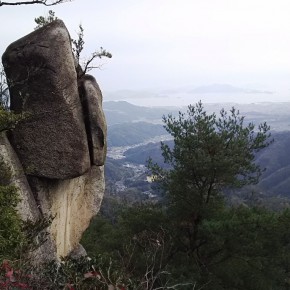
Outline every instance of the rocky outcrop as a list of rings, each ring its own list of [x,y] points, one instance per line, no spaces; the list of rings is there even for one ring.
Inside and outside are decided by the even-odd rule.
[[[62,180],[50,180],[43,178],[34,177],[30,176],[29,179],[32,190],[37,193],[38,200],[41,211],[54,217],[50,232],[56,244],[57,252],[57,256],[65,256],[71,252],[78,244],[81,238],[83,231],[87,228],[92,217],[99,211],[105,187],[103,166],[92,166],[90,170],[85,174],[72,179]]]
[[[26,36],[11,44],[6,50],[2,58],[9,85],[11,98],[11,109],[18,113],[24,111],[27,115],[27,119],[15,129],[9,137],[24,167],[26,174],[54,179],[63,179],[76,177],[86,172],[90,166],[90,160],[88,150],[88,145],[76,79],[76,71],[71,49],[71,41],[67,30],[62,21],[56,21]]]
[[[102,94],[96,81],[92,76],[84,75],[79,80],[76,72],[75,61],[72,53],[70,36],[63,22],[57,20],[10,44],[2,56],[2,60],[8,81],[11,99],[11,110],[26,116],[8,135],[9,142],[4,135],[0,141],[0,154],[5,157],[7,162],[15,167],[15,181],[19,188],[22,200],[18,210],[24,219],[36,220],[40,217],[54,216],[50,229],[50,238],[56,249],[57,257],[66,256],[77,248],[83,232],[87,227],[93,215],[98,212],[104,191],[104,174],[103,167],[106,155],[106,124],[102,106]]]
[[[102,101],[103,99],[101,91],[96,81],[92,76],[88,75],[83,75],[79,81],[79,90],[85,114],[85,122],[86,126],[91,159],[91,163],[95,165],[103,165],[106,157],[107,146],[106,141],[107,129],[105,121],[105,118],[102,107]]]

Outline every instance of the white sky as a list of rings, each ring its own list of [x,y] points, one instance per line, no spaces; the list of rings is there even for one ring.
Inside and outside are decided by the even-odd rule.
[[[290,0],[101,0],[75,0],[71,2],[52,7],[58,17],[64,20],[72,36],[81,22],[85,30],[86,54],[101,46],[113,53],[112,60],[105,61],[102,70],[93,71],[103,90],[158,88],[170,88],[186,86],[196,86],[215,83],[224,83],[239,86],[246,86],[277,91],[281,88],[289,93],[285,94],[285,101],[290,101],[290,63]],[[35,25],[33,19],[38,16],[47,14],[49,8],[39,5],[12,7],[0,7],[1,31],[0,51],[3,52],[9,43],[30,32]]]

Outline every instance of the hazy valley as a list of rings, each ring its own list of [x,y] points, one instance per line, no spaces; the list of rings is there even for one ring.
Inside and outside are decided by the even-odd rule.
[[[175,114],[180,110],[186,110],[186,106],[182,108],[174,107],[146,107],[136,106],[124,101],[119,102],[104,102],[104,109],[108,123],[108,150],[106,166],[106,172],[107,194],[116,196],[131,201],[139,201],[151,198],[156,198],[156,190],[152,187],[145,164],[150,157],[161,165],[163,160],[160,149],[160,141],[171,142],[171,138],[164,129],[162,123],[162,115]],[[204,104],[208,112],[218,112],[222,107],[228,110],[234,105],[245,117],[245,123],[252,122],[257,125],[266,122],[270,125],[274,142],[268,148],[257,155],[257,162],[266,169],[257,185],[245,188],[231,196],[230,203],[240,203],[253,201],[271,205],[271,207],[278,208],[288,206],[288,198],[290,198],[290,157],[288,150],[290,143],[290,103],[265,103],[243,104]]]

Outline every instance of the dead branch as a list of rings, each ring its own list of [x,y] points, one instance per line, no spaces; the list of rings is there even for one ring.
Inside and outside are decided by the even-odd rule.
[[[26,5],[37,4],[41,4],[47,6],[52,6],[63,3],[73,1],[71,0],[57,0],[53,1],[43,0],[33,0],[31,1],[24,1],[8,2],[4,2],[0,1],[0,7],[3,6],[13,6]]]
[[[93,61],[98,58],[101,59],[103,57],[111,58],[112,56],[112,54],[101,47],[100,46],[100,50],[93,53],[92,53],[90,58],[84,63],[83,74],[87,74],[86,73],[94,68],[99,68],[102,66],[96,66],[92,65]]]

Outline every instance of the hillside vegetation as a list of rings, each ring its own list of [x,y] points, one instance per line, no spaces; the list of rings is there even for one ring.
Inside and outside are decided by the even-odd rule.
[[[190,109],[191,113],[188,119],[181,115],[177,119],[170,115],[164,118],[166,129],[174,138],[174,142],[163,143],[160,149],[158,144],[151,144],[125,151],[126,161],[144,162],[144,158],[150,155],[146,149],[157,151],[160,159],[162,153],[163,161],[159,165],[151,161],[149,167],[159,186],[160,200],[145,200],[138,204],[128,204],[118,198],[121,194],[111,195],[105,198],[100,217],[95,218],[82,240],[90,254],[101,253],[122,265],[123,273],[138,283],[131,289],[204,289],[208,290],[239,289],[259,290],[286,289],[290,288],[288,251],[290,244],[288,229],[290,218],[289,210],[278,212],[265,209],[260,203],[242,202],[236,207],[228,201],[228,196],[234,192],[234,188],[244,187],[236,192],[237,197],[242,191],[247,192],[252,186],[256,187],[267,156],[272,160],[273,168],[264,178],[264,183],[279,168],[287,168],[287,162],[278,162],[283,154],[278,148],[287,148],[287,138],[283,138],[284,133],[268,135],[269,129],[266,124],[262,125],[258,134],[253,125],[245,123],[235,111],[221,116],[221,120],[205,113],[199,106]],[[272,137],[277,138],[277,148],[276,142],[270,145]],[[115,167],[114,161],[110,159],[111,167]],[[122,166],[123,161],[118,160],[118,166]],[[284,182],[282,177],[276,180]]]

